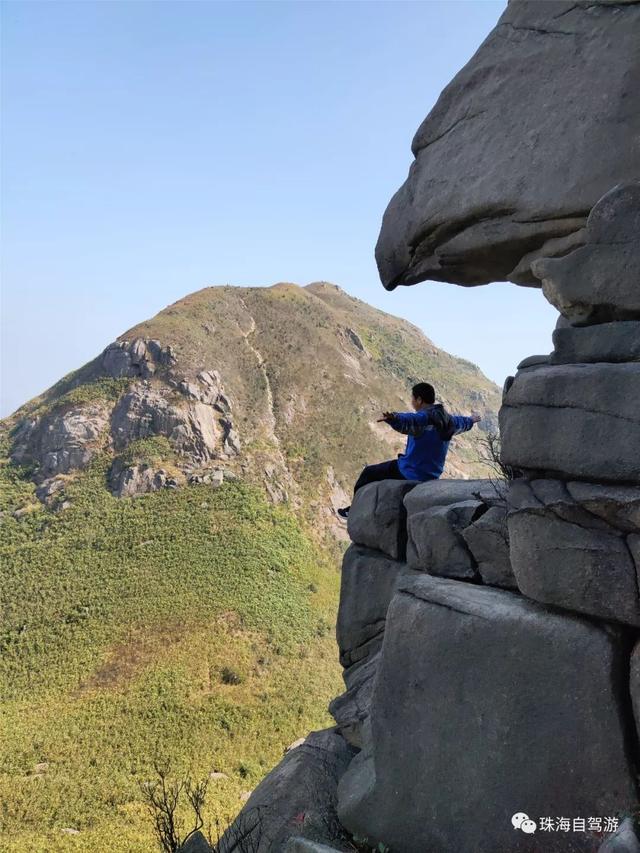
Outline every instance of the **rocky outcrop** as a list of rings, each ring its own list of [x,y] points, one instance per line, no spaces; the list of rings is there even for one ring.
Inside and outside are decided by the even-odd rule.
[[[596,203],[589,215],[583,240],[584,245],[560,258],[542,258],[534,262],[532,268],[535,276],[541,280],[544,296],[573,324],[588,324],[617,320],[636,320],[640,318],[640,279],[638,271],[640,267],[640,182],[615,186]],[[636,163],[636,177],[640,172],[640,164]]]
[[[97,402],[65,402],[64,396],[51,408],[20,421],[14,433],[11,459],[14,463],[34,465],[34,479],[39,485],[36,495],[44,503],[51,506],[58,505],[63,482],[58,477],[86,468],[98,452],[108,450],[120,454],[134,442],[157,436],[167,437],[182,466],[181,482],[215,482],[217,475],[209,469],[212,460],[229,459],[239,455],[242,447],[233,419],[231,401],[225,392],[220,374],[214,370],[202,370],[192,379],[176,379],[169,371],[177,363],[170,347],[162,347],[158,341],[137,338],[132,342],[118,341],[107,347],[100,357],[79,373],[97,383],[107,375],[113,379],[144,377],[129,385],[114,403],[107,399]],[[109,471],[109,486],[113,494],[120,497],[130,497],[178,484],[176,477],[142,459],[126,459],[117,455]],[[156,375],[161,368],[165,369],[163,377]]]
[[[150,492],[156,491],[167,486],[177,485],[176,480],[168,475],[164,468],[157,469],[148,463],[128,464],[118,457],[111,467],[109,474],[109,484],[112,494],[118,497],[132,497]]]
[[[637,61],[637,35],[640,28],[640,3],[517,0],[510,2],[500,20],[472,58],[445,89],[414,137],[412,148],[415,158],[404,186],[395,195],[385,213],[376,252],[381,279],[388,289],[429,279],[471,285],[503,280],[538,286],[538,277],[530,269],[537,258],[561,256],[584,241],[588,214],[599,199],[618,183],[637,179],[640,172],[640,114],[635,103],[640,86],[640,66]]]
[[[360,489],[350,511],[348,521],[348,531],[353,542],[360,545],[377,548],[393,559],[404,559],[407,537],[402,498],[417,484],[409,481],[386,481],[382,483],[372,483]]]
[[[401,582],[415,574],[405,563],[391,559],[383,552],[352,544],[345,554],[341,576],[341,590],[336,632],[340,661],[344,668],[345,692],[331,703],[330,710],[341,732],[348,742],[360,748],[363,743],[363,728],[368,716],[372,689],[383,638],[387,611],[392,598]],[[402,495],[391,481],[376,486],[390,491],[385,500],[389,508],[392,504],[391,495],[395,500],[396,515],[400,515]],[[368,503],[366,489],[372,490],[372,484],[360,490],[354,502],[354,508],[359,502]],[[386,543],[386,532],[370,524],[371,539],[381,532],[379,542]]]
[[[533,599],[603,619],[616,621],[640,627],[640,487],[608,487],[543,479],[529,482],[522,480],[515,482],[509,492],[509,527],[513,568],[521,591]]]
[[[518,469],[535,472],[543,471],[569,478],[582,478],[608,482],[640,482],[640,362],[611,364],[607,363],[588,364],[536,365],[520,370],[506,392],[500,414],[503,463]]]
[[[601,203],[589,222],[580,256],[533,264],[546,275],[545,292],[566,313],[556,332],[554,354],[526,358],[506,384],[500,417],[503,467],[514,475],[509,482],[443,480],[420,484],[391,481],[368,485],[357,493],[349,517],[349,533],[355,542],[344,558],[337,636],[347,690],[330,705],[341,737],[358,751],[337,786],[337,813],[344,828],[361,841],[404,853],[493,853],[497,850],[586,851],[635,849],[637,838],[632,820],[615,821],[638,811],[640,755],[640,378],[631,279],[622,277],[620,299],[608,268],[629,272],[629,244],[640,235],[626,231],[640,197],[622,186]],[[571,832],[571,819],[601,815],[608,839],[594,826]],[[568,836],[541,833],[559,815],[570,815]],[[526,829],[511,821],[526,812]]]
[[[568,363],[597,363],[640,362],[640,321],[619,321],[583,327],[572,326],[568,323],[559,324],[553,333],[554,349],[547,362],[557,364]]]
[[[401,587],[389,610],[383,651],[371,707],[371,742],[342,778],[339,787],[339,818],[351,832],[404,853],[422,853],[426,850],[477,853],[519,849],[510,816],[525,809],[534,816],[610,814],[635,805],[634,757],[628,749],[628,721],[620,718],[620,702],[624,692],[626,645],[619,634],[576,617],[553,613],[513,593],[459,582],[422,576]],[[574,850],[593,850],[593,838],[571,838]]]
[[[176,362],[176,358],[171,347],[163,347],[159,340],[148,340],[137,338],[132,341],[118,340],[107,346],[99,358],[98,365],[106,375],[114,378],[135,377],[149,378],[161,367],[172,367]]]
[[[108,411],[105,404],[95,404],[75,405],[54,410],[41,418],[29,419],[19,427],[14,438],[12,461],[18,464],[33,463],[38,464],[37,479],[40,481],[86,467],[105,443],[108,423]]]
[[[218,853],[241,853],[246,850],[264,853],[282,850],[292,837],[328,844],[335,850],[347,850],[347,835],[336,817],[337,784],[353,757],[354,751],[334,729],[311,733],[301,745],[288,752],[284,759],[256,788],[235,821],[225,833],[216,849]]]
[[[342,655],[347,691],[331,705],[341,734],[359,749],[338,785],[338,815],[344,827],[361,841],[406,853],[474,853],[528,850],[634,850],[639,846],[632,815],[638,812],[640,756],[640,374],[639,347],[640,150],[613,130],[620,124],[633,140],[640,134],[639,112],[628,108],[640,86],[637,44],[640,4],[514,1],[473,59],[446,90],[414,140],[415,161],[408,180],[387,209],[377,252],[383,283],[390,288],[431,278],[470,285],[501,278],[539,286],[561,313],[551,354],[528,357],[506,383],[500,418],[503,468],[512,479],[507,483],[441,481],[412,487],[400,507],[387,482],[355,498],[350,533],[368,549],[346,554],[341,595],[339,634],[358,655]],[[375,517],[383,505],[384,525]]]
[[[207,461],[214,456],[221,443],[221,432],[211,407],[198,401],[186,403],[169,389],[152,387],[148,384],[140,384],[122,396],[111,415],[111,429],[114,445],[117,450],[123,449],[133,441],[154,436],[166,436],[178,452],[200,461]]]

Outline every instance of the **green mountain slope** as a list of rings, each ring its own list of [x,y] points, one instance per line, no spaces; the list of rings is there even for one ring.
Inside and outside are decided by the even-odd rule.
[[[137,783],[152,776],[153,759],[170,760],[174,773],[212,774],[208,820],[234,815],[246,795],[296,738],[328,723],[324,708],[340,688],[333,633],[338,587],[339,530],[330,506],[343,501],[360,466],[394,454],[400,442],[374,422],[379,410],[406,407],[408,387],[420,378],[433,381],[454,410],[479,409],[493,427],[499,392],[473,365],[437,350],[414,326],[365,305],[332,285],[320,283],[308,287],[208,288],[185,298],[124,335],[96,359],[20,409],[4,423],[0,473],[2,541],[0,671],[3,711],[0,736],[0,789],[3,849],[14,851],[140,851],[154,849]],[[450,471],[459,476],[483,473],[476,436],[469,434],[454,443]]]

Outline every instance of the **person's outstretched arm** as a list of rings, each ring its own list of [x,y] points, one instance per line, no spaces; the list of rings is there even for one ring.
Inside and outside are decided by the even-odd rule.
[[[454,415],[451,416],[455,426],[455,430],[454,435],[470,430],[481,418],[477,413],[472,413],[472,416]]]
[[[418,436],[422,434],[429,425],[430,421],[429,413],[424,411],[418,412],[408,412],[404,413],[398,412],[385,412],[383,416],[380,420],[387,423],[396,431],[402,434],[407,435]]]

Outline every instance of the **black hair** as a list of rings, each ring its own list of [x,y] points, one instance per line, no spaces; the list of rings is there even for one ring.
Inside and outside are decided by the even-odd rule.
[[[429,405],[433,404],[435,401],[435,392],[434,387],[430,384],[425,382],[421,382],[413,386],[412,393],[415,398],[420,398],[425,403]]]

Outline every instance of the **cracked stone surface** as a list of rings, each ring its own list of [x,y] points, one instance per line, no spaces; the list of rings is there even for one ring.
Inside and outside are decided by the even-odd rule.
[[[338,842],[348,840],[338,826],[336,814],[336,791],[338,782],[356,751],[333,729],[311,733],[300,746],[287,753],[282,761],[259,784],[234,822],[224,834],[216,849],[220,853],[238,853],[248,850],[258,853],[280,850],[290,837],[303,837],[312,841],[329,843],[337,849],[350,849]]]
[[[541,279],[544,295],[572,323],[600,323],[604,321],[640,319],[640,182],[617,186],[602,197],[589,214],[583,246],[560,258],[543,258],[535,261],[532,266],[534,274]]]
[[[610,482],[640,483],[640,363],[606,364],[541,365],[519,371],[504,395],[500,416],[503,463],[519,469],[557,474],[569,478]]]
[[[554,350],[551,354],[550,361],[555,364],[569,363],[620,362],[640,362],[640,321],[618,321],[583,327],[565,326],[556,328],[553,333]]]
[[[508,523],[511,561],[519,588],[524,595],[541,602],[603,619],[640,627],[640,597],[638,583],[640,568],[640,488],[608,488],[604,486],[548,480],[515,480],[508,495],[509,509]]]
[[[338,815],[350,832],[403,853],[422,853],[426,850],[483,853],[516,849],[510,816],[524,808],[532,815],[614,815],[632,808],[637,799],[631,743],[634,726],[628,694],[628,645],[621,631],[567,613],[553,612],[518,595],[502,590],[423,575],[401,586],[389,609],[384,647],[373,694],[368,741],[338,785]],[[576,834],[572,841],[574,851],[592,851],[592,839]]]
[[[517,583],[510,560],[509,539],[507,520],[506,505],[491,507],[469,526],[462,530],[462,536],[476,564],[478,572],[484,584],[517,590]]]
[[[213,458],[222,445],[221,432],[212,407],[199,401],[186,402],[181,399],[175,399],[163,388],[154,388],[146,383],[141,383],[122,396],[115,407],[111,417],[111,428],[115,449],[122,449],[134,440],[156,435],[166,436],[178,451],[202,462]]]
[[[393,559],[404,560],[406,549],[406,515],[403,503],[404,497],[416,486],[416,482],[403,480],[386,480],[369,484],[360,489],[355,496],[348,516],[348,530],[351,540],[357,544],[377,549]]]
[[[640,89],[640,65],[637,61],[637,34],[640,23],[640,3],[625,3],[518,0],[510,2],[497,24],[468,63],[447,86],[414,137],[412,148],[415,158],[406,181],[392,199],[385,214],[375,254],[381,279],[387,289],[431,279],[469,285],[507,280],[526,285],[540,286],[530,267],[537,258],[559,256],[581,244],[589,211],[604,194],[619,183],[637,180],[640,170],[640,112],[637,108],[637,93]]]
[[[476,563],[463,537],[462,533],[484,509],[482,502],[475,500],[469,500],[443,506],[436,506],[418,513],[412,513],[408,518],[407,564],[413,569],[426,572],[432,575],[471,580],[477,576]]]
[[[357,545],[351,545],[344,556],[341,575],[341,589],[336,632],[341,664],[347,667],[369,655],[379,648],[382,640],[387,609],[400,579],[407,571],[407,564],[390,559],[385,554]]]
[[[176,359],[171,347],[163,347],[159,341],[137,338],[132,341],[118,340],[108,345],[99,358],[96,367],[100,367],[107,375],[114,378],[133,377],[139,377],[147,378],[153,375],[159,367],[169,367],[175,364]]]
[[[364,746],[364,726],[369,717],[375,677],[381,655],[379,648],[365,659],[354,664],[344,671],[344,677],[346,689],[344,693],[333,699],[329,706],[329,711],[336,722],[341,733],[349,743],[360,749]]]
[[[435,507],[443,506],[471,500],[480,501],[490,506],[497,504],[504,504],[506,491],[503,483],[486,479],[469,480],[453,479],[440,479],[419,484],[406,495],[404,503],[408,516]]]
[[[107,437],[108,413],[107,405],[101,404],[82,404],[50,412],[42,418],[26,421],[19,429],[15,437],[12,460],[19,464],[29,461],[33,461],[39,464],[36,480],[40,481],[86,467],[94,456],[98,453]]]

